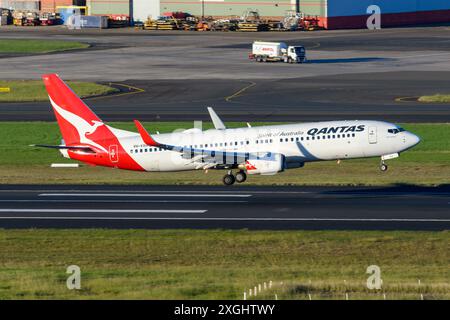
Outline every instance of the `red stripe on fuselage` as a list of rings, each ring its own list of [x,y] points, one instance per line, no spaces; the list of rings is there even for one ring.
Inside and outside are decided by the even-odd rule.
[[[68,152],[70,158],[94,165],[104,166],[137,171],[145,171],[143,167],[138,164],[126,151],[122,146],[119,139],[115,136],[107,126],[103,125],[97,129],[92,135],[86,135],[87,137],[106,149],[108,153],[95,147],[91,148],[97,152],[91,154],[87,153],[70,150]],[[112,157],[109,152],[111,150],[117,150],[117,154]],[[102,137],[110,137],[107,139],[102,139]],[[118,146],[116,147],[111,148],[111,146]]]

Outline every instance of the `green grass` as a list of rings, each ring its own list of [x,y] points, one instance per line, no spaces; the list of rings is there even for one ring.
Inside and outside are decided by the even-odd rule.
[[[72,41],[52,40],[43,40],[21,39],[0,39],[0,53],[45,53],[78,49],[88,48],[90,46],[88,44],[77,42]]]
[[[422,102],[433,103],[450,103],[450,95],[436,94],[437,95],[423,96],[419,97],[418,101]]]
[[[419,299],[421,292],[425,299],[450,299],[448,246],[450,238],[449,232],[399,232],[295,231],[153,230],[0,230],[0,299],[242,299],[244,291],[264,282],[273,281],[273,288],[260,294],[259,299],[273,299],[276,293],[279,299],[307,299],[310,292],[313,299],[342,299],[347,291],[350,299],[382,299],[382,291],[388,299]],[[380,293],[366,289],[366,267],[374,264],[380,266],[383,289]],[[79,265],[82,273],[81,283],[82,289],[71,291],[66,288],[66,268],[72,264]]]
[[[30,144],[59,144],[61,137],[56,122],[0,122],[0,148],[2,152],[0,159],[0,169],[1,183],[34,183],[131,184],[221,184],[222,170],[210,170],[207,175],[202,171],[170,173],[151,172],[147,173],[119,170],[107,168],[86,166],[79,168],[67,169],[49,168],[52,162],[74,162],[63,158],[58,151],[54,150],[29,147]],[[250,176],[246,184],[277,185],[381,185],[404,184],[437,185],[450,183],[450,124],[404,124],[405,128],[417,134],[422,138],[422,142],[413,149],[402,154],[400,158],[388,161],[390,168],[387,172],[383,173],[378,170],[379,158],[342,161],[339,166],[335,161],[312,163],[307,163],[304,168],[294,169],[272,176]],[[143,124],[152,131],[170,132],[178,128],[190,128],[192,123],[185,122],[151,122]],[[114,122],[109,125],[135,131],[134,123]],[[246,125],[239,123],[228,123],[229,127]],[[211,128],[211,123],[205,123],[205,128]]]
[[[41,80],[31,80],[9,81],[0,81],[0,88],[10,88],[10,92],[0,92],[0,102],[27,102],[48,101],[48,96],[43,83]],[[69,81],[68,84],[78,96],[83,97],[108,94],[120,91],[119,90],[108,86],[89,82],[83,82]]]

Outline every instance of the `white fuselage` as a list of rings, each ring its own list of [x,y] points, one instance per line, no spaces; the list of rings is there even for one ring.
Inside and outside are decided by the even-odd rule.
[[[416,145],[420,140],[417,136],[400,128],[394,124],[378,121],[330,121],[295,124],[262,126],[258,127],[217,130],[213,129],[202,131],[198,129],[192,129],[165,134],[153,135],[159,143],[203,150],[211,150],[231,152],[249,152],[253,153],[264,152],[278,153],[284,155],[288,169],[301,166],[306,162],[340,159],[360,158],[382,156],[399,153]],[[143,141],[140,135],[131,132],[110,128],[116,134],[122,146],[133,159],[147,171],[175,171],[199,169],[198,163],[191,159],[185,159],[181,157],[179,152],[165,150],[148,146]]]

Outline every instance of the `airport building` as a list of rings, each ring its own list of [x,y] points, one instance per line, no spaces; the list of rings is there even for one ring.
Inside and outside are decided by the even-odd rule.
[[[329,29],[350,28],[366,28],[366,22],[369,15],[367,11],[369,6],[376,5],[380,7],[382,16],[381,20],[382,26],[410,25],[427,23],[450,22],[450,0],[326,0],[220,0],[160,0],[161,12],[182,11],[196,15],[211,16],[241,16],[247,8],[256,9],[262,17],[279,18],[285,16],[286,12],[294,10],[310,16],[317,16],[323,26]]]
[[[22,11],[47,12],[64,12],[71,9],[80,9],[82,14],[99,16],[104,15],[124,15],[132,17],[135,21],[145,21],[149,16],[156,18],[161,14],[160,9],[160,0],[0,0],[0,8],[10,9]]]
[[[22,10],[36,10],[57,12],[58,8],[73,5],[86,7],[87,15],[128,15],[136,21],[144,21],[150,16],[154,18],[168,12],[185,12],[193,15],[218,18],[239,17],[246,11],[250,9],[257,11],[262,18],[271,19],[282,19],[288,11],[300,12],[307,16],[317,17],[323,27],[330,29],[355,28],[365,28],[368,16],[373,12],[367,9],[374,4],[381,9],[381,27],[418,24],[450,22],[450,0],[310,0],[39,0],[0,0],[0,7]]]

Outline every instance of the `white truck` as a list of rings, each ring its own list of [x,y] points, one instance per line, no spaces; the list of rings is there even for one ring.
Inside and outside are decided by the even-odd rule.
[[[248,56],[258,62],[278,61],[282,61],[288,63],[304,63],[306,60],[306,52],[304,46],[289,46],[283,42],[270,42],[254,41],[252,47],[252,53]]]

